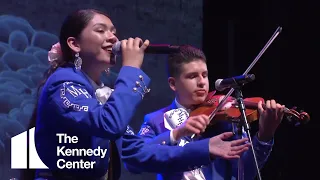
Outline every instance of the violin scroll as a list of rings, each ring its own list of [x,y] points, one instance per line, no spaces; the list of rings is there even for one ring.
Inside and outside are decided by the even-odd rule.
[[[297,107],[294,107],[291,109],[286,108],[285,111],[285,116],[287,120],[291,123],[292,123],[296,126],[300,126],[299,125],[308,123],[310,120],[310,115],[306,112],[302,110],[301,109],[299,113],[297,110]]]

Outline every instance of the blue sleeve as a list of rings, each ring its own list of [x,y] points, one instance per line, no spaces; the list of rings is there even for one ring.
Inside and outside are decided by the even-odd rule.
[[[274,143],[273,139],[269,142],[261,142],[257,137],[257,135],[253,135],[255,136],[252,136],[252,146],[254,149],[257,160],[258,165],[260,170],[263,167],[266,162],[267,161],[272,149]],[[257,174],[257,170],[255,164],[254,158],[253,156],[252,149],[250,146],[249,150],[243,153],[240,160],[243,165],[244,169],[244,179],[253,179],[255,178]],[[226,123],[222,126],[224,129],[224,131],[231,131],[233,130],[232,125],[231,123]],[[236,134],[236,135],[231,138],[231,140],[235,140],[240,138],[240,136]],[[244,137],[245,137],[249,136],[247,135],[244,130],[243,132]],[[236,131],[237,133],[238,129],[236,126],[234,129],[235,133]],[[238,168],[237,162],[236,164],[237,168]]]
[[[144,121],[140,128],[140,129],[138,133],[138,135],[140,135],[143,139],[148,140],[149,140],[157,136],[154,126],[154,125],[151,121],[148,114],[144,117]]]
[[[272,150],[273,145],[274,141],[273,139],[269,142],[261,142],[257,137],[257,135],[255,135],[252,139],[252,143],[255,153],[256,156],[259,169],[263,169],[262,168],[268,159],[269,156]],[[244,164],[244,171],[245,179],[253,179],[255,178],[257,174],[257,170],[255,164],[254,158],[253,156],[251,146],[250,149],[244,153],[242,157],[241,158]]]
[[[148,143],[143,140],[140,136],[129,134],[125,134],[122,139],[122,159],[126,167],[130,172],[135,173],[147,172],[154,173],[172,173],[177,172],[188,171],[204,165],[210,164],[209,143],[209,139],[206,139],[194,142],[189,143],[182,147],[178,146],[169,146],[165,144]]]
[[[155,126],[156,126],[150,118],[149,115],[146,115],[144,119],[144,123],[142,124],[140,129],[138,133],[138,135],[142,137],[146,142],[151,143],[172,145],[170,139],[170,131],[167,131],[158,135],[156,132]]]
[[[61,122],[61,126],[66,126],[74,129],[80,132],[84,132],[91,133],[91,135],[114,140],[120,137],[125,133],[127,125],[128,125],[138,105],[141,101],[145,93],[150,81],[149,77],[141,70],[133,67],[123,66],[120,71],[117,79],[115,83],[115,87],[113,92],[106,103],[103,105],[99,103],[99,101],[91,96],[83,83],[75,82],[65,82],[58,84],[53,84],[48,90],[50,104],[59,111],[58,114],[62,115],[63,122]]]

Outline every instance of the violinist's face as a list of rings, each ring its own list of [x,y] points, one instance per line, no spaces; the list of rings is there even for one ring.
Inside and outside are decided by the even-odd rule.
[[[208,72],[206,63],[200,59],[196,60],[182,65],[180,71],[181,72],[179,76],[174,78],[172,77],[169,78],[169,84],[171,89],[176,92],[177,96],[177,99],[180,104],[188,108],[190,106],[202,103],[206,98],[209,90]]]

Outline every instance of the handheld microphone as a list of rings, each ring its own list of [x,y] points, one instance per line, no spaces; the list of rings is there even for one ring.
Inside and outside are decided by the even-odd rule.
[[[180,51],[179,50],[179,46],[174,46],[167,44],[151,44],[145,49],[145,53],[152,54],[168,54],[172,53]],[[115,55],[121,55],[121,41],[119,41],[115,43],[112,48],[112,53]],[[143,43],[141,43],[140,45],[141,47]]]
[[[255,79],[255,75],[253,74],[249,74],[245,75],[237,76],[233,77],[224,79],[220,79],[216,80],[215,85],[215,89],[219,91],[222,91],[228,88],[233,88],[238,87],[249,82],[253,81]]]

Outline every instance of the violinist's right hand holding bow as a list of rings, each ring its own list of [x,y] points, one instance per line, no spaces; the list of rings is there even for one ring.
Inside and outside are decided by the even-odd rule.
[[[173,138],[176,140],[178,140],[186,136],[190,136],[194,134],[199,134],[204,132],[206,128],[210,121],[209,122],[209,117],[206,115],[195,115],[197,116],[192,116],[190,117],[183,123],[179,126],[173,130]]]

